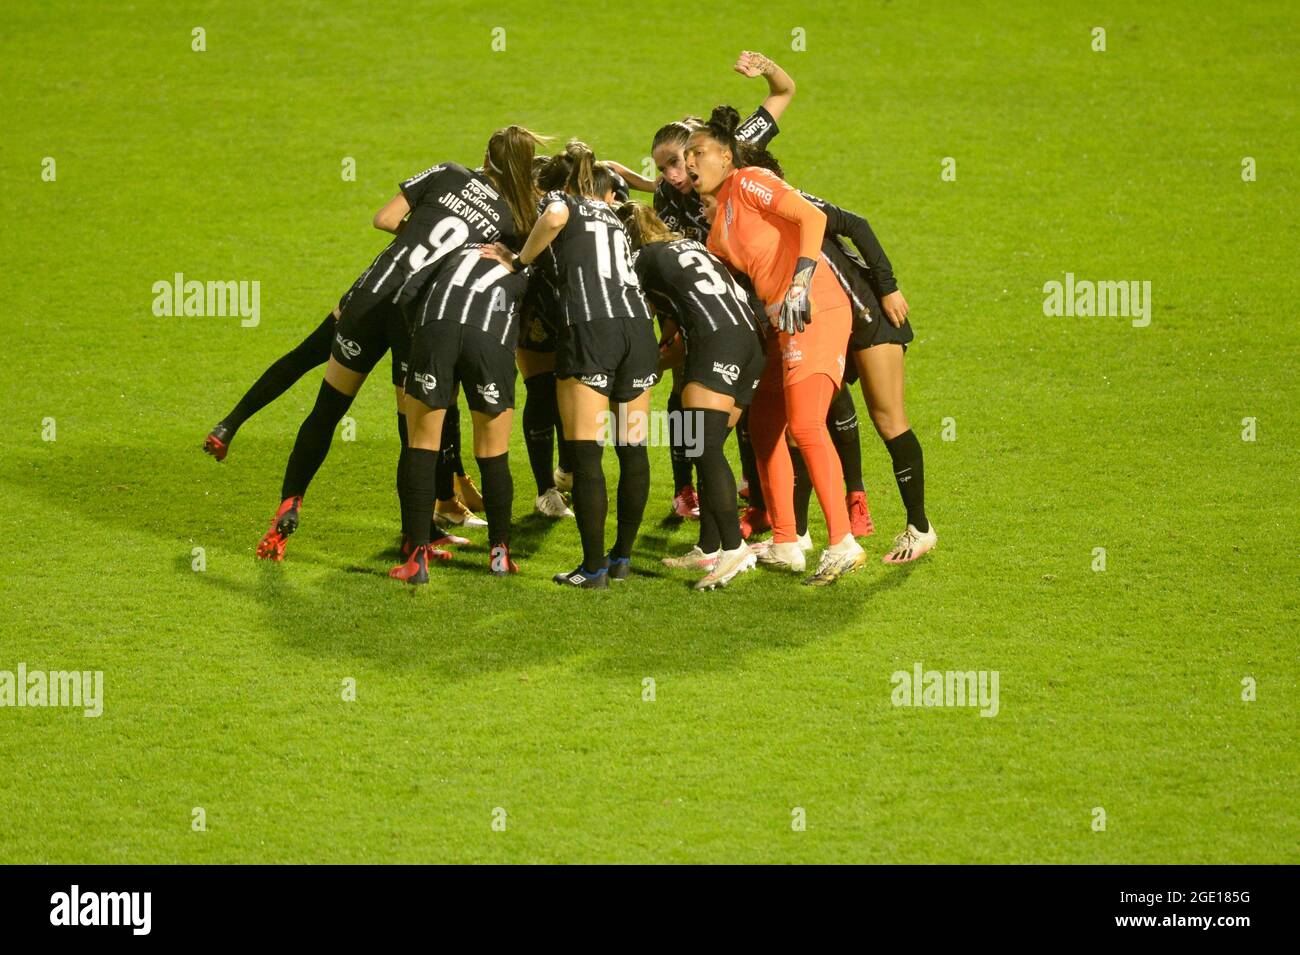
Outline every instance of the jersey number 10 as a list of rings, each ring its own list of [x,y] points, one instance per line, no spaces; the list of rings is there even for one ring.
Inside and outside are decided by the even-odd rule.
[[[594,220],[585,222],[585,229],[594,234],[598,273],[603,279],[610,280],[614,278],[611,266],[611,258],[617,267],[620,281],[625,285],[638,286],[638,279],[632,266],[630,250],[628,246],[626,235],[621,229],[614,230],[611,237],[609,226],[605,222]]]

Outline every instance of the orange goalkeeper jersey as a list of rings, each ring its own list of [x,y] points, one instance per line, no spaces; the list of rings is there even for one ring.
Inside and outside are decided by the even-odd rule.
[[[758,167],[744,167],[733,172],[724,182],[717,195],[718,210],[708,237],[707,249],[750,277],[757,295],[770,307],[781,303],[791,282],[799,256],[800,242],[800,225],[777,214],[775,210],[786,194],[797,191],[774,173]],[[830,308],[848,304],[843,292],[819,254],[811,295],[814,308]]]

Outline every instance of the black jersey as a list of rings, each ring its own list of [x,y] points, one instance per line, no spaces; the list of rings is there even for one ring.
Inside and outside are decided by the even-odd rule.
[[[552,336],[564,325],[563,298],[557,260],[553,248],[549,245],[528,268],[528,283],[522,306],[523,312],[529,319],[540,322]]]
[[[400,188],[410,207],[410,212],[391,243],[380,255],[367,273],[366,280],[374,292],[387,295],[391,291],[394,301],[405,303],[411,301],[435,274],[439,265],[447,256],[468,244],[486,244],[499,241],[518,249],[516,228],[509,206],[483,174],[452,162],[434,166],[401,183]]]
[[[494,259],[482,257],[480,245],[470,245],[448,256],[434,280],[428,284],[422,301],[414,314],[416,328],[435,321],[449,321],[477,329],[512,350],[517,340],[520,305],[528,283],[527,275],[523,271],[513,273]]]
[[[650,319],[650,314],[642,296],[622,223],[607,204],[601,200],[575,196],[556,190],[543,197],[541,209],[555,203],[563,203],[569,210],[569,220],[550,246],[555,252],[566,324],[571,326],[582,322],[619,317]]]
[[[653,204],[656,212],[669,228],[701,242],[706,241],[710,227],[704,215],[700,198],[694,190],[683,194],[662,178],[654,191]],[[761,104],[736,130],[737,141],[764,147],[780,132],[776,121]]]
[[[758,322],[745,290],[733,277],[726,265],[696,240],[684,238],[647,244],[636,255],[634,265],[646,296],[657,308],[671,312],[688,340],[697,340],[724,328],[742,327],[757,332]]]
[[[898,288],[891,264],[868,222],[864,218],[810,194],[801,192],[806,199],[824,212],[827,218],[823,251],[836,277],[848,296],[856,314],[871,310],[872,304]]]

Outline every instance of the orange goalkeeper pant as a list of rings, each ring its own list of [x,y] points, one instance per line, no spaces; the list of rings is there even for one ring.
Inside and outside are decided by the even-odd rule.
[[[842,466],[826,425],[828,409],[838,390],[838,383],[829,374],[815,373],[781,389],[761,387],[755,394],[750,413],[750,436],[763,486],[774,543],[792,542],[797,539],[793,498],[794,474],[792,461],[784,435],[787,427],[805,462],[816,494],[826,518],[830,544],[838,543],[851,529],[843,488]]]

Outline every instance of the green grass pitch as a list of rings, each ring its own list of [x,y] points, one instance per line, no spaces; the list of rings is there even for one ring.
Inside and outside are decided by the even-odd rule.
[[[0,708],[0,862],[1300,862],[1297,736],[1298,420],[1296,8],[1260,3],[1074,3],[696,5],[677,13],[605,3],[556,17],[546,4],[144,3],[122,7],[12,1],[0,11],[3,361],[0,365],[0,670],[102,670],[103,716],[60,708]],[[513,445],[520,578],[487,577],[481,536],[419,593],[385,578],[395,527],[393,401],[383,365],[355,403],[356,441],[335,443],[281,567],[258,564],[251,552],[276,504],[283,461],[320,380],[314,373],[242,430],[223,465],[199,453],[202,436],[263,368],[315,326],[383,242],[368,222],[401,178],[446,158],[476,165],[490,130],[510,122],[589,141],[599,154],[638,167],[659,124],[725,102],[752,109],[765,87],[729,70],[743,48],[766,51],[799,85],[773,147],[794,183],[868,216],[894,261],[918,334],[908,360],[910,416],[923,445],[938,550],[907,570],[877,561],[903,517],[883,445],[864,429],[864,464],[877,527],[868,568],[821,593],[771,573],[752,573],[722,593],[697,595],[657,557],[689,548],[695,528],[661,524],[671,493],[666,449],[652,449],[654,483],[634,581],[601,595],[560,591],[549,576],[575,563],[576,530],[534,521],[523,443]],[[261,320],[154,317],[152,284],[180,272],[193,279],[261,281]],[[893,706],[891,673],[924,669],[999,672],[1000,711]],[[1045,316],[1044,283],[1077,279],[1151,281],[1152,318]]]

